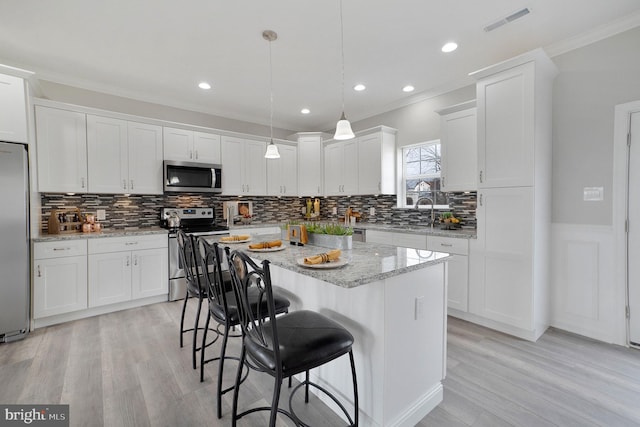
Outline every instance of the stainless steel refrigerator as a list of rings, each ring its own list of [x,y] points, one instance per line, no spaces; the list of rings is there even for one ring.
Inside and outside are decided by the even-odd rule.
[[[27,149],[25,145],[19,144],[0,142],[0,342],[7,342],[17,340],[25,337],[29,329],[30,285],[29,214],[29,177]]]

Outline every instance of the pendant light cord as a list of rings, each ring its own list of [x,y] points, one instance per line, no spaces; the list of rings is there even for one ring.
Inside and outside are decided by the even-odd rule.
[[[270,143],[273,144],[273,93],[272,58],[272,47],[271,45],[273,41],[269,40],[269,66],[270,74],[269,72],[270,80],[269,78],[270,86]]]
[[[345,104],[344,85],[345,78],[344,77],[345,73],[344,56],[344,42],[343,15],[342,0],[339,0],[340,10],[340,14],[341,44],[341,48],[342,70],[342,113],[344,117]]]

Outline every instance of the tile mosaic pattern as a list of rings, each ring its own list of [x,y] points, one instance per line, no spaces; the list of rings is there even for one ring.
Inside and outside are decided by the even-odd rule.
[[[303,220],[302,208],[305,206],[306,198],[292,197],[237,197],[189,193],[165,195],[71,195],[42,193],[41,198],[41,225],[44,233],[47,229],[47,222],[52,209],[63,209],[78,208],[84,213],[95,213],[97,209],[104,209],[106,213],[106,220],[100,221],[105,229],[126,229],[158,226],[160,221],[160,211],[162,207],[214,207],[218,224],[223,224],[222,202],[226,201],[247,200],[253,202],[253,224],[270,224],[295,219]],[[375,224],[403,226],[427,226],[430,218],[430,210],[396,209],[396,196],[372,196],[332,197],[320,198],[321,220],[340,221],[349,207],[363,215],[363,220]],[[467,194],[463,193],[448,193],[451,210],[454,215],[462,220],[462,229],[476,229],[476,192]],[[372,206],[376,209],[375,216],[369,216],[369,210]],[[331,214],[335,206],[337,214]]]

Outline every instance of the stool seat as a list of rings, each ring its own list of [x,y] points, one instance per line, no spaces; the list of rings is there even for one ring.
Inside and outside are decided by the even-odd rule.
[[[237,305],[235,302],[235,296],[233,290],[225,293],[227,304],[227,308],[226,313],[223,305],[216,300],[210,302],[209,307],[211,314],[218,323],[224,323],[228,320],[230,326],[234,326],[239,325],[240,319]],[[247,291],[253,314],[260,313],[267,313],[266,301],[263,298],[261,308],[257,308],[260,297],[260,293],[256,288],[251,288]],[[285,313],[290,305],[290,301],[286,298],[279,295],[274,288],[274,305],[278,313]],[[229,279],[229,285],[231,284]]]
[[[316,312],[305,310],[300,310],[278,317],[276,325],[280,350],[283,377],[288,377],[312,369],[349,352],[354,342],[354,338],[350,332],[336,322]],[[252,340],[245,340],[247,355],[256,364],[269,370],[275,370],[277,366],[274,353],[266,347],[273,348],[272,333],[273,328],[265,324],[264,335],[267,342],[267,347],[258,345]]]

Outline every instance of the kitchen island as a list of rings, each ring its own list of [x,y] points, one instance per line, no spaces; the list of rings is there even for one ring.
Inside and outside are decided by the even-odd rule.
[[[446,294],[445,273],[448,254],[384,245],[353,242],[353,248],[342,252],[341,259],[347,261],[346,265],[333,269],[323,269],[300,266],[297,260],[306,256],[326,252],[328,248],[291,246],[284,240],[286,250],[270,252],[250,252],[255,260],[270,260],[273,283],[291,300],[293,310],[308,309],[320,312],[345,326],[355,336],[354,355],[357,369],[361,426],[389,427],[394,426],[413,426],[435,407],[443,398],[442,382],[446,369]],[[312,380],[334,392],[352,413],[352,407],[348,403],[352,398],[351,374],[347,358],[341,358],[312,372]],[[280,239],[278,235],[266,236],[255,236],[254,240]],[[234,244],[231,249],[248,250],[248,244]],[[323,399],[327,405],[335,408],[330,400]]]

